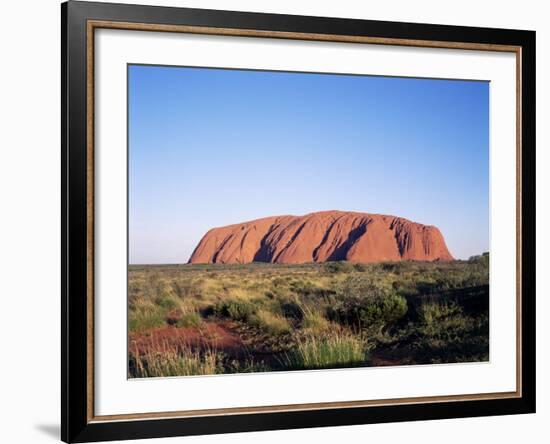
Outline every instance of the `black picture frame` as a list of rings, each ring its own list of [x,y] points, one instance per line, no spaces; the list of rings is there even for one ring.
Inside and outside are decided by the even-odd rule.
[[[535,91],[535,31],[528,31],[301,16],[69,1],[61,5],[62,139],[61,179],[62,197],[62,296],[62,388],[61,435],[64,442],[83,442],[300,428],[529,413],[535,412]],[[89,289],[89,269],[88,226],[89,218],[87,173],[88,169],[87,146],[89,142],[87,96],[87,22],[95,20],[281,32],[321,34],[337,36],[366,36],[375,38],[472,43],[490,45],[512,45],[521,48],[521,201],[521,328],[519,332],[521,352],[521,395],[513,398],[449,401],[292,411],[111,421],[95,421],[90,415],[89,376],[92,371],[88,358],[88,346],[93,327],[87,296]]]

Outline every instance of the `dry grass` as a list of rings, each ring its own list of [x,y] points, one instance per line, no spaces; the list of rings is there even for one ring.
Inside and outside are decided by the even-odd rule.
[[[130,359],[131,365],[130,376],[135,378],[152,377],[184,376],[201,375],[210,375],[218,373],[223,373],[222,359],[222,355],[213,351],[200,352],[187,349],[177,351],[172,349],[157,351],[150,351],[144,354],[131,354]]]
[[[303,309],[304,313],[302,321],[302,328],[309,334],[318,334],[325,333],[334,327],[331,322],[329,322],[325,316],[320,310],[308,308],[307,307]]]
[[[488,357],[488,298],[488,256],[481,256],[471,260],[446,263],[430,263],[408,262],[372,264],[333,263],[323,264],[282,265],[274,264],[129,266],[129,331],[144,338],[155,328],[189,329],[190,334],[207,329],[213,325],[226,327],[244,344],[241,352],[228,356],[213,350],[170,349],[132,355],[129,360],[136,375],[143,376],[203,374],[312,368],[328,368],[346,365],[371,365],[370,355],[380,351],[391,353],[396,349],[406,356],[408,363],[471,361]],[[467,294],[469,288],[481,288],[479,293]],[[455,302],[446,300],[449,292]]]
[[[263,309],[260,309],[256,314],[252,316],[250,322],[270,334],[277,335],[288,333],[292,330],[292,326],[288,320],[280,314],[276,313]]]

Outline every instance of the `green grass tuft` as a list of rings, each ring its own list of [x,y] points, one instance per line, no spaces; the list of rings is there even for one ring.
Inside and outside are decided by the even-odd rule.
[[[365,365],[368,361],[368,357],[364,343],[356,336],[349,334],[335,333],[333,335],[321,338],[313,336],[309,336],[299,343],[296,348],[287,353],[282,361],[284,366],[295,369],[310,369],[338,367],[360,365]]]
[[[280,314],[269,311],[265,309],[261,309],[254,315],[250,319],[250,323],[258,327],[268,333],[274,335],[279,335],[283,334],[288,333],[292,330],[292,326],[287,318],[286,318]]]
[[[198,312],[193,311],[193,312],[184,313],[177,321],[175,325],[178,327],[198,327],[202,324],[203,320],[201,316]]]

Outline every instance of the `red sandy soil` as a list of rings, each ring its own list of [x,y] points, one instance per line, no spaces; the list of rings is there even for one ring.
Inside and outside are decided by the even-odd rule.
[[[376,350],[371,353],[371,366],[377,367],[382,366],[411,365],[416,363],[413,357],[413,353],[405,348],[400,350]]]
[[[230,323],[224,322],[219,323],[205,323],[198,327],[184,327],[178,328],[170,326],[152,329],[141,333],[131,332],[129,335],[129,351],[141,354],[152,351],[173,350],[180,350],[184,348],[198,349],[203,350],[207,349],[226,352],[233,355],[238,355],[245,352],[246,348],[243,343],[238,333],[234,331]]]
[[[444,238],[437,227],[419,224],[400,217],[353,212],[326,211],[300,216],[276,216],[212,229],[204,235],[190,258],[189,263],[218,263],[223,264],[261,262],[288,264],[345,260],[364,263],[386,261],[416,260],[423,261],[446,261],[454,259],[446,247]]]

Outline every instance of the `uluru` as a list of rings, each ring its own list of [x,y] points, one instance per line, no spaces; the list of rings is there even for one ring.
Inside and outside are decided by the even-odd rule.
[[[447,247],[443,236],[437,227],[416,223],[401,217],[345,211],[323,211],[300,216],[285,215],[269,217],[211,229],[202,238],[189,259],[190,264],[228,264],[261,262],[287,264],[336,261],[347,261],[361,263],[410,260],[417,261],[449,261],[454,259]]]

